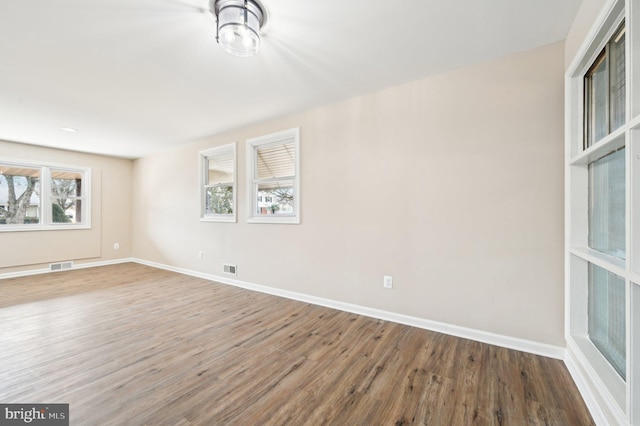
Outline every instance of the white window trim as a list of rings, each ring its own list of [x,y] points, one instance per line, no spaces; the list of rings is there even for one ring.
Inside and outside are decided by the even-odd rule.
[[[246,140],[247,188],[247,223],[300,224],[301,219],[300,208],[301,195],[300,192],[300,164],[299,127],[298,127]],[[257,182],[255,177],[257,173],[257,160],[255,153],[257,147],[267,145],[276,145],[292,138],[294,139],[295,153],[295,176],[293,177],[294,183],[294,212],[289,215],[259,215],[255,213],[256,209],[257,192]]]
[[[41,189],[40,200],[40,212],[41,224],[8,224],[0,225],[0,232],[44,231],[55,230],[62,230],[91,229],[91,219],[92,215],[91,210],[91,168],[66,165],[51,163],[34,162],[0,158],[0,164],[4,164],[12,166],[40,169],[41,173],[40,182]],[[83,222],[73,224],[67,223],[52,223],[52,213],[50,209],[44,207],[52,204],[51,187],[51,169],[79,172],[83,174],[83,191],[84,195],[79,198],[83,200]]]
[[[236,142],[201,151],[199,152],[200,158],[200,222],[216,222],[235,223],[237,219],[237,151]],[[233,214],[206,214],[206,195],[205,186],[207,182],[208,164],[207,162],[209,158],[214,156],[219,153],[229,150],[230,146],[233,150],[233,155],[234,159],[233,164],[234,168],[233,173]]]
[[[565,303],[567,354],[565,360],[597,424],[640,424],[640,381],[638,357],[640,350],[637,337],[638,330],[634,326],[640,318],[640,279],[637,272],[640,267],[640,234],[636,229],[639,187],[635,185],[640,170],[636,162],[640,132],[640,87],[637,83],[640,76],[637,65],[640,58],[635,52],[640,34],[636,27],[640,19],[635,3],[622,0],[608,0],[565,74],[565,272]],[[588,164],[624,146],[626,149],[626,230],[626,260],[621,260],[588,248]],[[584,76],[619,27],[623,18],[626,23],[626,98],[626,123],[584,150]],[[627,356],[626,381],[622,379],[588,337],[588,263],[594,264],[625,279],[626,293],[626,310]]]

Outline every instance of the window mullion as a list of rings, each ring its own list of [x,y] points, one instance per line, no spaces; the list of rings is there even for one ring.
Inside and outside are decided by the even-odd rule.
[[[606,71],[605,76],[605,85],[606,89],[605,102],[605,120],[606,124],[607,134],[610,134],[612,130],[611,107],[611,93],[612,69],[610,57],[611,53],[611,42],[608,42],[605,47],[605,56],[604,58]]]
[[[257,199],[259,191],[259,183],[257,179],[254,179],[252,194],[252,208],[253,214],[257,214],[259,208]],[[257,178],[258,174],[258,167],[259,157],[257,152],[258,148],[257,146],[252,146],[252,150],[253,154],[252,159],[252,176]]]
[[[590,116],[591,112],[593,109],[591,91],[591,79],[585,78],[583,81],[584,99],[582,103],[584,111],[583,114],[583,121],[582,126],[584,133],[582,140],[582,149],[584,150],[588,148],[591,143],[591,136],[593,133],[590,126],[593,126],[593,120]]]
[[[51,208],[46,208],[46,206],[51,206],[53,198],[51,192],[52,192],[51,185],[51,171],[49,167],[42,167],[41,172],[42,177],[41,186],[41,201],[40,210],[42,221],[42,225],[49,226],[52,224],[52,215]]]

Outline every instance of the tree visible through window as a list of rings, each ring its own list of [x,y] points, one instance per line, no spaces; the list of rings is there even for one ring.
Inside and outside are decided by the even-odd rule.
[[[52,170],[51,185],[52,213],[53,223],[77,223],[82,222],[82,174],[74,171]]]
[[[87,215],[88,209],[85,186],[88,182],[89,169],[79,169],[53,168],[46,166],[25,165],[6,163],[0,163],[0,230],[42,229],[42,227],[55,226],[59,224],[79,224],[90,225]]]
[[[235,143],[201,152],[202,176],[202,196],[203,203],[201,216],[203,220],[235,222],[235,184],[236,176]]]
[[[39,186],[41,173],[40,169],[21,167],[15,167],[7,165],[0,165],[0,224],[38,224],[40,220],[39,208],[40,204]]]

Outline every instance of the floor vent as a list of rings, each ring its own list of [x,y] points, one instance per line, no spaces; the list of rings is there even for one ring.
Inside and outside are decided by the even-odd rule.
[[[74,266],[72,261],[66,261],[68,262],[64,262],[54,263],[50,264],[50,270],[53,271],[57,271],[70,269]]]
[[[223,269],[224,273],[225,273],[236,276],[236,265],[226,264],[224,264]]]

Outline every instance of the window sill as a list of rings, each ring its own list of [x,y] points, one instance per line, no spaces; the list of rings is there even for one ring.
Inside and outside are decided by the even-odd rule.
[[[73,230],[85,229],[91,229],[91,225],[87,224],[79,224],[77,225],[46,225],[48,226],[38,225],[28,226],[22,225],[10,226],[4,225],[0,226],[0,233],[5,232],[43,231]]]
[[[236,219],[235,215],[221,215],[217,217],[208,216],[202,217],[200,218],[200,222],[225,223],[235,223]]]
[[[568,343],[573,346],[573,350],[578,352],[586,359],[594,374],[592,377],[597,378],[600,382],[601,388],[606,390],[612,399],[618,406],[622,412],[624,412],[626,388],[626,383],[618,374],[600,352],[586,336],[571,334],[572,343]]]
[[[300,224],[300,220],[299,216],[283,216],[270,215],[266,216],[256,216],[248,218],[247,223],[265,223],[286,224]]]

